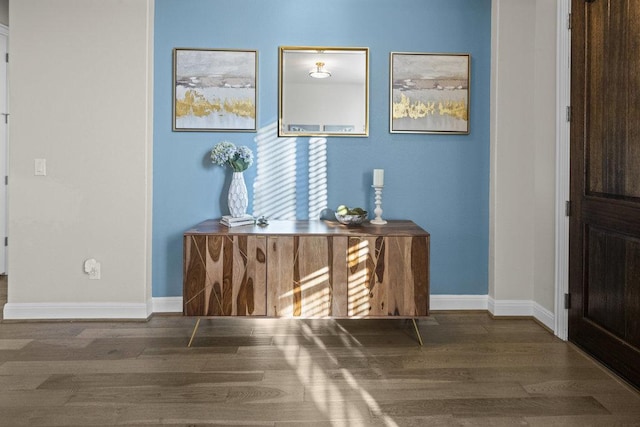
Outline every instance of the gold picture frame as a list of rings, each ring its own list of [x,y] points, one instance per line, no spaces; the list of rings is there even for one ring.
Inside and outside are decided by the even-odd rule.
[[[365,137],[369,135],[369,49],[365,47],[290,46],[281,46],[279,49],[278,136],[320,136]]]
[[[253,50],[174,48],[173,56],[173,131],[214,131],[257,132],[258,61],[258,52]]]
[[[390,57],[390,133],[397,133],[469,134],[470,67],[471,59],[470,54],[456,53],[437,53],[391,52]]]

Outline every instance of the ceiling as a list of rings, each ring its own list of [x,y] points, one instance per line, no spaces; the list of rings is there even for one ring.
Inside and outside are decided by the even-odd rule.
[[[307,83],[310,81],[329,80],[333,83],[362,83],[366,75],[367,55],[366,49],[354,50],[326,50],[322,51],[314,50],[291,50],[284,48],[281,58],[283,59],[284,79],[289,83]],[[314,79],[309,76],[309,72],[316,68],[315,63],[319,61],[324,62],[327,70],[331,72],[331,76],[327,79]]]

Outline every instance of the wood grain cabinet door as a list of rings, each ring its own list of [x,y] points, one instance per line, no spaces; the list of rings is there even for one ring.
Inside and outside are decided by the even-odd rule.
[[[186,235],[184,241],[184,315],[221,316],[240,316],[249,315],[264,316],[266,312],[266,237],[246,235],[235,236],[213,235]]]
[[[428,314],[429,262],[429,248],[428,237],[378,236],[376,237],[350,237],[346,238],[347,282],[347,304],[348,316],[353,317],[382,316],[424,316]]]
[[[299,236],[270,236],[266,239],[268,243],[267,262],[267,280],[269,284],[267,294],[267,311],[269,316],[290,317],[324,317],[332,315],[331,302],[332,298],[331,271],[333,263],[332,246],[332,237],[324,236]]]

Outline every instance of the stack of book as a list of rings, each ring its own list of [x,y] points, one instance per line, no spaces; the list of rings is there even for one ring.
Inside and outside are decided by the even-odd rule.
[[[255,224],[255,218],[248,214],[241,217],[233,217],[229,215],[226,215],[221,218],[220,223],[228,227],[233,227],[247,225],[251,225]]]

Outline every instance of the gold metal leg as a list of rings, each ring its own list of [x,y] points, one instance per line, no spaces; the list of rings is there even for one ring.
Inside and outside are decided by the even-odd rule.
[[[420,346],[423,346],[423,342],[415,318],[412,318],[412,320],[414,327],[419,343]]]
[[[188,344],[188,348],[189,346],[190,348],[192,343],[200,323],[201,318],[199,317],[198,316],[196,323],[192,332],[191,337]]]

